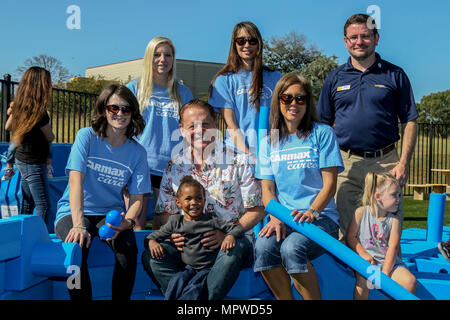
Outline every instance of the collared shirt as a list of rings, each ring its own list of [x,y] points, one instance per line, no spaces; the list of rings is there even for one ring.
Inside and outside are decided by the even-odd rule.
[[[201,171],[197,170],[190,156],[190,150],[186,150],[185,154],[179,154],[169,161],[164,172],[160,187],[160,192],[155,211],[158,215],[164,212],[171,214],[181,213],[176,204],[176,194],[181,180],[184,176],[189,175],[202,184],[206,191],[206,195],[205,212],[209,213],[214,212],[225,221],[236,220],[246,213],[247,209],[259,206],[263,206],[261,192],[261,187],[260,182],[254,177],[254,167],[251,163],[248,155],[241,153],[235,155],[233,149],[225,147],[222,153],[214,149],[206,159],[204,167]],[[226,161],[227,155],[230,160]]]
[[[376,62],[364,72],[354,69],[350,57],[347,63],[332,71],[325,80],[317,107],[317,112],[320,120],[334,127],[339,144],[341,148],[367,151],[381,149],[399,140],[398,121],[405,123],[416,119],[418,115],[412,90],[408,77],[402,69],[384,60],[376,52]]]

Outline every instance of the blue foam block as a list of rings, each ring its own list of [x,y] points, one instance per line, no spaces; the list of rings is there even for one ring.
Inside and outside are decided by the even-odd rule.
[[[36,284],[45,280],[47,278],[34,275],[31,270],[31,257],[35,244],[39,242],[49,242],[51,241],[44,222],[40,217],[32,215],[21,215],[12,217],[8,219],[19,221],[21,222],[21,233],[20,237],[21,245],[21,254],[19,257],[6,261],[5,271],[6,275],[5,280],[5,290],[18,291],[24,290]]]
[[[48,280],[43,281],[25,289],[20,291],[16,291],[14,290],[10,291],[6,291],[2,294],[0,294],[0,300],[48,300],[52,299],[52,281]]]
[[[440,273],[445,274],[450,274],[450,262],[447,261],[440,253],[438,257],[423,257],[415,259],[416,266],[418,272],[424,272],[440,274]],[[450,287],[449,285],[449,289],[450,291]]]
[[[21,221],[9,218],[4,219],[0,219],[0,261],[7,260],[14,258],[19,257],[21,252],[21,243],[22,225]]]
[[[5,262],[0,261],[0,293],[1,295],[4,291],[4,285],[5,269]]]
[[[68,243],[49,241],[45,242],[39,242],[35,244],[31,257],[31,271],[36,275],[49,277],[54,276],[64,277],[71,273],[67,269],[72,266],[81,266],[81,247],[76,243]]]
[[[259,294],[270,290],[262,277],[260,272],[255,273],[252,268],[246,268],[241,270],[237,279],[233,286],[228,293],[227,296],[228,299],[248,299],[255,296]]]
[[[425,273],[419,272],[414,274],[418,284],[416,294],[425,300],[450,300],[450,292],[449,288],[450,280],[450,274],[443,274]]]

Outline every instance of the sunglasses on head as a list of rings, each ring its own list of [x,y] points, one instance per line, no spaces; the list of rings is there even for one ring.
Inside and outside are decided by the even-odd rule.
[[[295,97],[289,94],[283,94],[279,96],[279,97],[283,104],[287,105],[291,104],[294,99],[295,99],[296,103],[300,105],[302,105],[306,103],[307,99],[307,95],[296,95]]]
[[[236,38],[235,41],[238,45],[242,46],[246,44],[247,42],[251,45],[257,45],[259,41],[258,42],[258,38],[253,38],[255,37],[250,38],[238,37],[240,38]]]
[[[124,115],[129,115],[131,114],[131,110],[130,106],[125,106],[111,105],[107,105],[106,108],[108,111],[110,113],[116,115],[114,114],[118,114],[119,110],[123,112],[121,113]]]

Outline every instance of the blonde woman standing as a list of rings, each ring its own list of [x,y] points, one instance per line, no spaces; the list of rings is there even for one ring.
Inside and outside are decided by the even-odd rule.
[[[179,141],[175,135],[172,140],[173,132],[177,133],[179,126],[179,111],[182,105],[193,99],[191,90],[175,80],[175,47],[170,39],[163,37],[155,37],[148,43],[144,58],[144,66],[141,78],[128,82],[127,87],[134,93],[138,100],[140,111],[146,123],[144,131],[138,138],[139,143],[147,150],[147,161],[149,167],[155,202],[155,204],[159,194],[159,188],[164,169],[171,156],[172,149]],[[142,211],[136,224],[135,230],[141,230],[145,229],[147,213],[150,198],[150,194],[145,194]],[[160,221],[159,217],[155,215],[153,229],[159,229]]]

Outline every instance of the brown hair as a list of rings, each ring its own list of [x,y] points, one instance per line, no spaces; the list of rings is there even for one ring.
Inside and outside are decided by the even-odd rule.
[[[312,90],[310,83],[306,78],[295,73],[288,73],[281,78],[276,85],[272,97],[270,114],[269,119],[271,133],[276,134],[274,133],[279,133],[280,142],[289,135],[288,129],[280,109],[280,96],[291,86],[295,84],[300,84],[305,91],[307,96],[306,111],[298,127],[298,132],[297,134],[300,138],[309,136],[313,130],[314,122],[318,121],[316,113]],[[271,134],[270,141],[272,141],[272,134]]]
[[[238,34],[241,29],[245,29],[250,36],[258,39],[258,50],[253,62],[252,79],[250,92],[251,100],[250,98],[251,103],[255,105],[256,110],[259,111],[259,100],[263,87],[263,69],[272,70],[267,67],[263,66],[263,60],[262,56],[263,46],[263,39],[256,25],[248,21],[243,21],[236,24],[232,32],[230,47],[227,61],[225,65],[212,79],[209,90],[209,96],[211,93],[212,87],[217,77],[226,73],[238,73],[242,66],[242,61],[237,52],[236,43],[236,39]]]
[[[21,144],[26,133],[27,133],[41,120],[51,101],[52,91],[51,75],[46,69],[35,66],[29,68],[24,74],[19,84],[18,90],[14,100],[14,105],[12,109],[12,120],[11,125],[13,134],[11,140],[15,142],[17,146]]]
[[[106,106],[110,98],[115,94],[119,96],[126,101],[127,101],[131,109],[131,120],[128,126],[125,134],[128,139],[132,139],[132,137],[140,135],[145,127],[145,122],[139,111],[139,104],[134,94],[124,85],[112,84],[104,88],[101,92],[96,102],[94,119],[92,120],[91,125],[96,134],[103,138],[106,137],[106,131],[108,124],[106,117]]]
[[[209,103],[199,99],[192,99],[186,103],[182,106],[179,112],[180,124],[183,122],[183,115],[186,109],[188,109],[192,107],[198,107],[204,109],[210,114],[211,118],[215,120],[216,119],[214,109]]]
[[[182,178],[176,194],[176,198],[178,198],[181,196],[182,188],[185,186],[191,186],[199,188],[202,192],[204,199],[206,195],[206,193],[204,187],[196,180],[191,176],[189,176],[187,175]]]
[[[346,32],[348,27],[352,24],[366,24],[370,30],[371,28],[375,37],[378,33],[377,27],[373,18],[370,16],[366,14],[355,14],[348,18],[344,26],[344,36],[348,35],[347,34]]]

